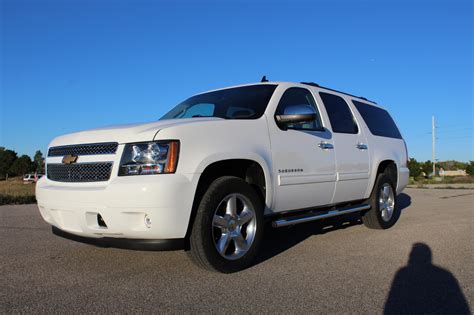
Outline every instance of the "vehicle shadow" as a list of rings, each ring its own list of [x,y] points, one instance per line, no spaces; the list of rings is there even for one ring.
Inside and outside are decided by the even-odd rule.
[[[313,222],[300,224],[296,226],[283,227],[278,229],[269,227],[266,228],[265,233],[260,252],[255,263],[258,264],[280,254],[281,253],[297,245],[313,235],[320,235],[334,231],[343,229],[362,224],[362,222],[359,215],[353,215],[350,217],[327,219]]]
[[[470,314],[470,310],[468,304],[456,279],[449,271],[432,264],[432,255],[430,247],[422,243],[415,243],[412,248],[407,266],[399,269],[394,278],[387,300],[384,307],[384,314]]]
[[[265,234],[260,252],[255,263],[258,264],[272,258],[304,241],[311,236],[320,235],[331,232],[348,228],[362,224],[360,214],[350,214],[323,220],[300,224],[299,225],[280,228],[272,228],[268,226],[265,231]],[[411,197],[404,193],[397,196],[397,206],[402,212],[411,205]]]
[[[401,211],[401,212],[408,208],[411,204],[411,197],[405,193],[402,193],[397,196],[397,204]]]

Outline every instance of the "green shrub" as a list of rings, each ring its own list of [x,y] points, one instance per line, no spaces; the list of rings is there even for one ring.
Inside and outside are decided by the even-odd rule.
[[[0,194],[0,205],[17,204],[27,204],[36,203],[36,197],[31,195],[27,196],[20,196],[4,195]]]

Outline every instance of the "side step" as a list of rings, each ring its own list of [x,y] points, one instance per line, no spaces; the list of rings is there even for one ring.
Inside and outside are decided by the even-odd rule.
[[[372,206],[364,204],[365,205],[360,205],[353,207],[340,209],[336,210],[332,210],[326,213],[320,214],[310,214],[306,216],[301,217],[301,216],[294,218],[289,217],[273,221],[272,225],[276,228],[281,227],[318,220],[351,213],[358,212],[365,210],[369,210]]]

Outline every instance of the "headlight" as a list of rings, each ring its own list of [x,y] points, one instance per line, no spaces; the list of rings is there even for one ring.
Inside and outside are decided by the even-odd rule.
[[[126,144],[121,160],[119,172],[118,176],[139,175],[149,175],[154,174],[175,173],[177,164],[179,151],[179,141],[159,141],[155,142]]]

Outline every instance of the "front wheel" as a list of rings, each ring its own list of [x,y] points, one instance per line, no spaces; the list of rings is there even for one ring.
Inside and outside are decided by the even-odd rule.
[[[234,272],[249,267],[253,262],[258,252],[263,233],[263,208],[261,200],[255,191],[248,183],[237,177],[226,176],[219,178],[212,183],[202,198],[197,211],[190,238],[190,253],[192,258],[199,266],[209,270],[227,273]]]
[[[393,226],[399,218],[400,212],[396,205],[396,197],[394,185],[390,178],[384,174],[380,174],[377,178],[375,185],[370,198],[371,209],[362,215],[362,220],[365,226],[374,229],[387,229]]]

